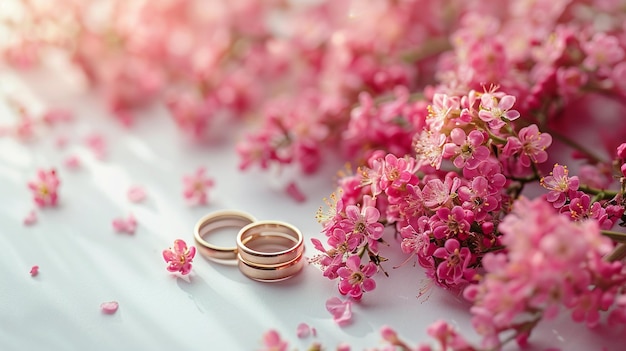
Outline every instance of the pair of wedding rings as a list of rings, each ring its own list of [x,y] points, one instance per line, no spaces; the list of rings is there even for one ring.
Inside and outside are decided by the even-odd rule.
[[[206,258],[219,263],[226,263],[237,262],[239,269],[245,276],[258,281],[268,282],[279,281],[292,277],[302,269],[304,262],[303,257],[304,247],[302,234],[295,226],[284,222],[264,220],[258,221],[252,216],[244,212],[232,210],[222,210],[206,215],[197,222],[194,231],[194,238],[199,252]],[[234,228],[239,229],[236,240],[236,247],[224,247],[209,243],[205,238],[211,234],[224,228]]]

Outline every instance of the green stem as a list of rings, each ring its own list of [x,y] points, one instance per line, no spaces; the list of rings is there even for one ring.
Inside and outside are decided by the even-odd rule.
[[[618,191],[614,191],[610,190],[594,188],[583,184],[581,184],[578,189],[588,194],[597,196],[599,200],[606,200],[611,199],[618,195],[619,193]]]

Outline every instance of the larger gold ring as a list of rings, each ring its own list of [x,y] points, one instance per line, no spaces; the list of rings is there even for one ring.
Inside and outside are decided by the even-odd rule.
[[[194,238],[198,247],[198,251],[206,258],[217,262],[225,263],[236,260],[238,250],[236,246],[228,247],[217,246],[206,241],[204,237],[218,229],[225,228],[235,228],[239,229],[256,221],[256,218],[244,212],[232,210],[222,210],[214,212],[203,217],[198,221],[194,229]]]
[[[247,225],[240,230],[237,236],[237,247],[239,260],[252,265],[267,266],[275,267],[279,265],[283,265],[293,261],[302,255],[304,250],[303,237],[300,231],[295,227],[287,223],[279,221],[257,221]]]
[[[298,256],[294,260],[278,265],[265,265],[253,264],[245,260],[239,255],[239,259],[238,266],[240,271],[246,276],[251,279],[263,282],[275,282],[287,279],[293,276],[303,268],[304,262],[303,255]]]

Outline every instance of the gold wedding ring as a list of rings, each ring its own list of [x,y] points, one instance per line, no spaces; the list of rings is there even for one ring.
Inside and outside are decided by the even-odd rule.
[[[208,242],[204,238],[214,231],[224,228],[234,228],[239,229],[257,221],[254,217],[242,211],[230,210],[223,210],[214,212],[203,217],[198,221],[194,229],[194,238],[200,253],[208,259],[222,263],[234,262],[237,258],[237,247],[224,247],[215,245]]]
[[[298,273],[303,267],[303,255],[304,247],[302,234],[297,228],[290,224],[279,221],[257,221],[247,225],[240,230],[237,236],[237,257],[239,261],[238,265],[241,272],[249,278],[260,281],[277,281],[286,279]]]

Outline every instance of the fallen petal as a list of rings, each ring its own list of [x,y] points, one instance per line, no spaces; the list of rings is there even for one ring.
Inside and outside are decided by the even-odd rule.
[[[37,215],[35,211],[33,210],[32,209],[24,219],[23,221],[24,225],[29,226],[35,224],[37,221]]]
[[[309,325],[305,323],[299,323],[297,327],[297,337],[302,339],[308,337],[311,333],[311,329]]]
[[[297,202],[301,203],[306,201],[306,198],[295,182],[290,182],[285,189],[286,193],[293,199]]]
[[[330,297],[326,302],[326,308],[333,316],[334,321],[339,325],[342,326],[348,325],[351,321],[352,315],[351,310],[352,302],[349,300],[343,301],[337,297]]]
[[[112,302],[105,302],[100,305],[101,311],[106,314],[112,314],[116,312],[119,306],[118,302],[114,301],[110,301]]]
[[[133,186],[128,190],[127,195],[128,198],[131,202],[136,203],[142,202],[145,199],[146,195],[145,190],[140,186]]]
[[[33,265],[30,271],[30,275],[33,276],[33,277],[38,275],[39,266],[38,265],[34,265],[34,267]]]

